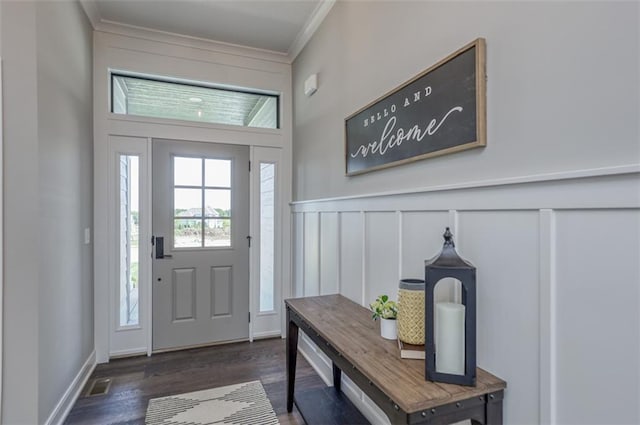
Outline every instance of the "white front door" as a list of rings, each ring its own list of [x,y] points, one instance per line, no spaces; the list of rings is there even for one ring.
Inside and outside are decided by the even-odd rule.
[[[249,148],[245,146],[163,140],[153,140],[152,200],[153,228],[153,297],[152,304],[153,336],[153,351],[226,341],[248,339],[249,332]]]

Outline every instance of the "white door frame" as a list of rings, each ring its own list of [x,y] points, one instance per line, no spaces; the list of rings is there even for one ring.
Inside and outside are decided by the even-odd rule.
[[[3,262],[3,248],[4,244],[3,227],[4,220],[3,217],[3,201],[4,197],[3,184],[3,151],[4,147],[3,142],[3,135],[4,131],[3,122],[3,89],[2,67],[3,67],[2,57],[0,57],[0,301],[4,299],[3,296],[3,277],[4,273]],[[3,320],[3,303],[0,302],[0,353],[3,353]],[[3,368],[2,355],[0,355],[0,419],[2,416],[2,394]]]
[[[285,289],[282,284],[283,271],[288,263],[284,261],[283,250],[284,240],[280,235],[284,235],[283,228],[283,210],[289,210],[283,207],[282,199],[284,191],[282,149],[258,147],[252,147],[250,154],[251,161],[250,190],[250,233],[252,237],[252,243],[250,251],[250,307],[251,314],[250,331],[250,339],[272,337],[284,334],[283,319],[283,293]],[[261,182],[260,165],[264,163],[275,164],[275,199],[274,224],[275,230],[274,247],[274,311],[260,312],[260,258],[261,236],[260,230],[261,216],[260,206]]]
[[[108,325],[109,333],[108,352],[109,356],[123,356],[147,352],[148,341],[147,332],[150,316],[149,308],[151,276],[150,261],[141,261],[150,258],[151,252],[150,244],[144,243],[150,240],[151,229],[149,220],[151,208],[150,199],[150,167],[151,161],[149,157],[150,147],[150,140],[145,138],[121,136],[110,136],[108,140],[108,187],[107,191],[108,207],[106,214],[108,218],[107,230],[107,277],[106,281],[112,283],[108,287]],[[139,253],[140,262],[139,273],[139,324],[132,326],[119,326],[119,313],[115,308],[119,303],[119,290],[118,286],[119,268],[119,224],[118,155],[134,155],[139,157],[139,166],[140,188],[139,192],[140,216]]]
[[[281,269],[282,297],[290,295],[291,269],[290,249],[291,219],[289,204],[291,197],[292,95],[291,64],[280,55],[211,42],[188,40],[178,36],[154,33],[139,29],[118,28],[116,32],[94,31],[94,38],[94,295],[96,360],[100,364],[108,361],[111,347],[110,308],[108,300],[110,295],[109,257],[113,255],[108,246],[111,203],[108,195],[109,179],[109,138],[113,136],[142,138],[147,141],[148,147],[152,138],[231,144],[239,144],[267,149],[273,148],[281,152],[279,217],[281,221],[280,232],[275,236],[282,241]],[[280,95],[280,129],[264,129],[119,115],[110,112],[110,74],[113,70],[138,74],[164,76],[189,81],[209,82],[234,87],[243,87]],[[149,354],[150,334],[144,336],[142,342],[128,348],[141,348]]]
[[[152,341],[152,301],[153,297],[152,266],[152,248],[149,242],[152,234],[152,159],[153,137],[108,136],[108,173],[107,208],[101,212],[108,216],[107,237],[107,278],[109,306],[107,310],[109,332],[107,358],[145,353],[150,356],[153,352]],[[282,301],[287,295],[287,285],[283,283],[289,261],[283,255],[288,235],[289,219],[287,184],[285,180],[286,170],[282,160],[283,150],[279,148],[250,146],[250,158],[252,165],[249,187],[250,233],[253,239],[249,254],[250,283],[248,303],[252,319],[248,324],[250,339],[282,335]],[[140,190],[139,303],[140,325],[122,328],[118,324],[118,309],[119,304],[118,289],[119,264],[117,252],[119,242],[118,219],[118,174],[116,169],[117,157],[121,154],[137,155],[140,159]],[[260,284],[259,276],[260,256],[260,180],[259,165],[266,162],[276,164],[276,169],[275,244],[275,293],[276,309],[272,312],[260,313],[259,308]]]

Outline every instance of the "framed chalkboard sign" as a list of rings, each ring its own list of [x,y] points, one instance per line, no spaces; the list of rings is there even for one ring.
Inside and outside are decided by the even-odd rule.
[[[418,160],[486,145],[486,108],[485,39],[479,38],[450,55],[404,84],[381,97],[345,119],[345,140],[346,174],[350,176]]]

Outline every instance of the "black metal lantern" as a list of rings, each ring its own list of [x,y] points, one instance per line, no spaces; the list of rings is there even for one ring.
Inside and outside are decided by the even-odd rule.
[[[441,253],[425,262],[425,376],[426,380],[463,385],[474,386],[476,381],[476,268],[457,254],[451,232],[447,226],[444,236],[445,241]],[[453,278],[461,281],[462,304],[450,303],[435,303],[435,289],[438,282],[446,278]],[[437,340],[434,320],[438,316],[438,331]]]

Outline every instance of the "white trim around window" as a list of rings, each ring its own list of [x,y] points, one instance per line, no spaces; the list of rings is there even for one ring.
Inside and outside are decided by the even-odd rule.
[[[109,136],[108,193],[109,204],[112,210],[108,224],[108,269],[109,295],[109,357],[143,353],[148,352],[150,330],[149,311],[150,301],[151,263],[150,259],[151,251],[150,239],[151,229],[149,167],[150,160],[148,139],[143,138],[116,136]],[[119,218],[120,198],[120,182],[119,164],[121,155],[138,156],[139,174],[138,202],[139,206],[138,285],[138,320],[136,324],[127,326],[120,323],[120,277],[121,273],[120,260],[120,222]]]
[[[114,145],[112,141],[127,141],[131,153],[144,151],[147,156],[146,169],[148,217],[146,223],[151,223],[150,198],[152,181],[150,173],[151,140],[155,138],[190,141],[243,145],[253,147],[256,159],[271,160],[261,157],[262,153],[269,152],[278,157],[280,198],[277,207],[277,230],[273,240],[278,242],[279,257],[275,260],[278,275],[274,280],[281,288],[276,315],[265,317],[274,322],[268,325],[259,314],[253,312],[252,336],[261,337],[282,334],[283,326],[282,301],[290,292],[290,212],[288,203],[291,198],[291,135],[292,109],[291,68],[289,64],[219,52],[205,52],[201,49],[170,43],[157,39],[146,39],[96,31],[94,35],[94,288],[96,361],[106,363],[112,356],[142,353],[151,354],[151,265],[146,271],[146,277],[140,276],[147,286],[139,295],[147,300],[140,307],[140,329],[122,329],[116,333],[114,329],[115,317],[114,269],[115,243],[108,241],[115,236],[115,206],[112,202]],[[154,75],[171,77],[187,81],[205,81],[235,87],[246,87],[279,95],[280,129],[249,128],[182,121],[125,116],[109,113],[109,82],[110,70],[118,70],[139,75]],[[143,243],[150,238],[150,228],[145,231],[147,236],[140,236],[140,246],[150,250],[150,244]]]
[[[282,171],[282,149],[276,148],[254,147],[251,151],[251,218],[250,231],[252,238],[250,254],[250,260],[252,273],[250,279],[250,302],[251,314],[250,339],[263,338],[281,335],[283,289],[283,236],[283,223],[287,222],[285,215],[288,211],[283,211],[282,195],[287,193]],[[273,299],[274,310],[260,312],[261,282],[261,209],[261,164],[271,164],[275,165],[274,180],[274,212],[273,275]]]

